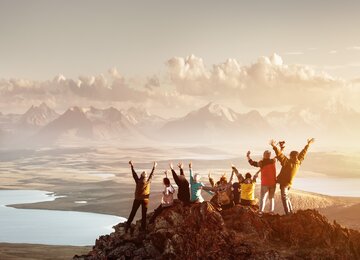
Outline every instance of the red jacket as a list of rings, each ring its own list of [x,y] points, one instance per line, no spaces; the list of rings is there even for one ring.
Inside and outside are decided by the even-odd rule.
[[[265,159],[258,162],[254,161],[250,159],[249,162],[252,166],[259,167],[261,168],[261,185],[266,186],[272,186],[276,185],[276,159]]]

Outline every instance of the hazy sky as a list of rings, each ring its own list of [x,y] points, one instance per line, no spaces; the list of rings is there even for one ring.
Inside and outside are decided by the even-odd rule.
[[[76,77],[101,73],[114,66],[123,74],[128,75],[149,74],[164,70],[164,62],[174,56],[185,56],[192,53],[203,58],[209,64],[221,62],[229,58],[235,58],[245,64],[252,62],[260,56],[278,53],[289,63],[309,64],[329,71],[334,75],[347,78],[360,77],[360,29],[359,1],[217,1],[96,1],[86,0],[68,1],[0,0],[0,78],[17,77],[35,79],[48,79],[60,73],[68,77]]]
[[[19,109],[23,110],[31,104],[44,101],[55,107],[65,108],[70,105],[112,105],[117,102],[141,103],[163,112],[163,107],[182,108],[175,113],[180,114],[211,100],[222,101],[236,109],[247,107],[259,109],[273,107],[279,94],[285,101],[284,106],[298,105],[301,99],[317,103],[336,98],[348,103],[343,97],[351,97],[350,105],[358,108],[360,68],[360,1],[199,1],[96,1],[86,0],[68,1],[0,0],[0,111]],[[269,98],[260,98],[259,93],[267,94]]]

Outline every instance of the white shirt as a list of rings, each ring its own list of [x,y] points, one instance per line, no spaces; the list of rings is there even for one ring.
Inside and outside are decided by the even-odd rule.
[[[163,193],[162,201],[161,202],[162,206],[167,207],[167,206],[171,206],[173,203],[173,195],[175,192],[175,190],[172,185],[168,186],[165,186]]]

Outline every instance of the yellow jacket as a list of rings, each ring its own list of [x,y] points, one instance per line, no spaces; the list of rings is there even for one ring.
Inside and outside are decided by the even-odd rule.
[[[255,182],[250,182],[252,183],[241,183],[241,199],[246,200],[253,200],[255,199],[254,195],[255,189]]]
[[[299,154],[297,159],[293,160],[287,157],[275,146],[273,146],[273,148],[276,154],[277,158],[281,164],[282,168],[279,175],[277,177],[277,183],[278,183],[282,186],[291,186],[292,182],[300,167],[300,166],[304,159],[306,154],[309,147],[309,145],[306,145],[302,151]]]

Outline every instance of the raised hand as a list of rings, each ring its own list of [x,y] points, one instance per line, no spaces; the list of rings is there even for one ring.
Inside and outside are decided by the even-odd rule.
[[[246,155],[249,160],[250,156],[251,152],[249,150]]]
[[[156,168],[157,166],[157,162],[154,162],[153,164],[153,168]]]
[[[131,159],[129,162],[130,167],[131,166],[133,166],[133,163]]]
[[[271,146],[276,146],[276,141],[273,139],[271,139],[269,143]]]
[[[315,139],[314,138],[310,138],[306,140],[308,141],[307,142],[309,145],[315,142]]]
[[[212,178],[211,172],[209,171],[208,177],[209,179]]]
[[[191,170],[192,166],[192,162],[189,163],[189,167]]]
[[[169,166],[172,171],[173,169],[173,164],[171,163],[170,162]]]
[[[183,163],[180,163],[180,161],[177,165],[181,170],[183,167]]]

